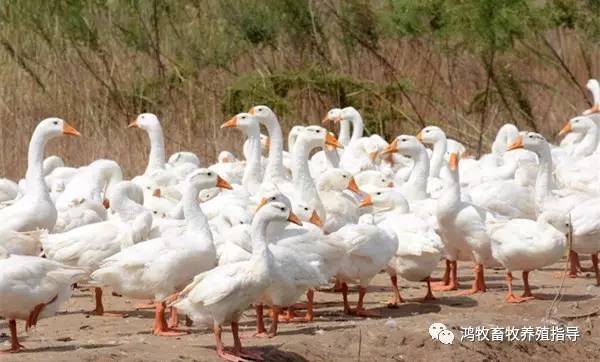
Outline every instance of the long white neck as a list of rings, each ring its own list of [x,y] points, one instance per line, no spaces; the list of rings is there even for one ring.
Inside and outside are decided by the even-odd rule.
[[[210,229],[208,221],[201,208],[198,202],[198,194],[200,191],[197,185],[187,182],[186,181],[183,197],[183,206],[186,223],[186,231],[198,236],[200,240],[209,241],[207,240],[213,241],[213,236]]]
[[[419,200],[427,198],[427,182],[429,171],[429,158],[427,152],[423,146],[411,156],[413,160],[414,165],[410,175],[405,185],[407,192],[403,193],[405,197],[410,200]]]
[[[342,119],[340,122],[340,128],[338,141],[344,146],[347,146],[350,142],[350,123],[347,119]]]
[[[262,180],[261,169],[261,145],[259,128],[257,127],[247,128],[247,149],[248,153],[242,181],[242,184],[250,194],[254,194],[260,186]]]
[[[430,164],[429,175],[431,177],[440,177],[440,171],[445,161],[444,157],[447,150],[447,141],[445,135],[435,142],[433,146],[433,150]]]
[[[27,194],[45,197],[49,198],[46,185],[44,181],[43,168],[43,162],[45,149],[47,142],[47,138],[41,129],[36,128],[31,138],[28,151],[28,166],[26,176]]]
[[[444,184],[444,189],[437,201],[437,214],[438,218],[444,218],[455,214],[458,210],[461,201],[460,180],[458,170],[450,170],[450,177],[442,179]]]
[[[165,166],[165,150],[163,132],[161,126],[156,126],[158,127],[153,127],[147,130],[148,135],[150,140],[150,151],[148,163],[145,173],[147,175],[154,171],[158,169],[163,169]]]
[[[339,168],[340,158],[336,148],[330,150],[327,146],[323,149],[324,154],[324,158],[325,166],[326,169],[335,168]]]
[[[255,261],[260,261],[262,265],[266,265],[272,261],[272,255],[267,245],[266,232],[267,234],[267,227],[269,223],[267,219],[258,215],[254,219],[251,226],[252,252],[252,256],[251,259]]]
[[[364,124],[362,118],[357,112],[351,119],[353,129],[352,132],[352,136],[351,141],[355,141],[363,137],[364,129]]]
[[[310,174],[308,161],[309,155],[312,149],[308,144],[301,139],[298,139],[294,145],[294,148],[292,158],[292,174],[294,189],[300,199],[316,210],[317,213],[324,221],[326,216],[324,207],[320,198],[316,186]]]
[[[265,171],[264,180],[268,182],[275,183],[285,179],[284,174],[285,174],[283,164],[283,138],[281,128],[277,119],[274,115],[269,120],[264,123],[268,131],[270,142],[269,154],[267,166]]]
[[[549,145],[546,143],[537,153],[539,160],[539,162],[535,186],[535,202],[537,211],[540,212],[543,210],[543,203],[546,198],[551,195],[551,192],[553,188],[552,177],[552,158]]]
[[[598,129],[595,122],[594,123],[590,123],[590,127],[580,142],[577,144],[573,153],[573,156],[578,157],[586,157],[590,155],[595,151],[598,146],[598,138],[599,134]]]
[[[600,86],[595,86],[597,85],[590,87],[589,89],[592,94],[593,100],[593,104],[596,105],[600,105]]]

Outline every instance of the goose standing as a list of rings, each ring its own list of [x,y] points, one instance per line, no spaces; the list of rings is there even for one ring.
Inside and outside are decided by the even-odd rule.
[[[323,228],[325,233],[330,233],[338,230],[345,225],[350,224],[354,224],[358,222],[358,205],[353,197],[343,191],[348,190],[360,196],[361,192],[352,176],[349,172],[339,169],[330,169],[321,175],[318,184],[319,196],[323,202],[327,218]]]
[[[269,152],[268,161],[264,176],[264,182],[275,184],[284,180],[286,180],[285,175],[285,171],[283,165],[283,137],[280,125],[276,115],[269,107],[262,105],[258,105],[251,108],[249,114],[254,115],[260,124],[264,125],[267,129],[269,140]]]
[[[5,258],[0,259],[0,300],[0,316],[7,320],[11,334],[11,347],[3,352],[19,352],[23,346],[18,342],[16,319],[26,320],[25,330],[37,324],[38,319],[55,315],[61,304],[67,301],[72,293],[72,285],[85,276],[85,271],[78,268],[69,267],[53,261],[33,256],[11,255]]]
[[[48,193],[46,184],[44,180],[42,164],[44,156],[45,147],[48,141],[62,135],[80,136],[79,132],[60,118],[47,118],[39,123],[32,135],[29,146],[28,155],[28,166],[26,174],[26,194],[21,198],[11,205],[0,210],[0,219],[3,223],[0,227],[0,245],[10,254],[18,250],[21,238],[15,238],[15,232],[32,231],[39,229],[53,230],[57,217],[57,210]]]
[[[239,334],[239,320],[244,312],[252,302],[256,301],[271,283],[274,266],[273,255],[267,246],[266,232],[269,222],[277,220],[301,223],[285,204],[274,202],[266,205],[258,210],[252,224],[252,255],[250,260],[219,266],[196,276],[193,281],[179,295],[178,300],[173,303],[176,308],[191,317],[195,322],[212,324],[216,340],[216,346],[218,357],[229,360],[241,360],[245,358],[257,359],[261,356],[243,350]],[[234,346],[231,352],[225,351],[221,336],[223,326],[230,323],[234,341]]]
[[[100,285],[109,285],[118,293],[129,297],[142,299],[151,298],[155,301],[156,309],[153,334],[163,336],[175,336],[183,334],[168,327],[166,323],[164,314],[166,298],[181,289],[191,281],[195,275],[212,268],[217,264],[216,253],[209,225],[197,202],[197,196],[200,190],[212,187],[231,188],[229,184],[208,169],[198,169],[189,175],[186,180],[184,195],[184,203],[186,223],[186,230],[182,235],[174,237],[163,237],[149,240],[126,249],[104,260],[99,268],[92,275],[92,279]],[[173,318],[176,325],[176,311]]]

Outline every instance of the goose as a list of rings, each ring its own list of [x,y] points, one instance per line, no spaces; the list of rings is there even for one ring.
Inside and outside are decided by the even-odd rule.
[[[342,108],[331,108],[327,113],[325,117],[323,118],[322,123],[324,125],[329,122],[339,123],[340,127],[339,129],[338,140],[344,147],[348,146],[350,141],[350,121],[347,119],[342,117]]]
[[[334,147],[326,145],[323,150],[319,151],[310,158],[309,164],[311,177],[318,179],[321,174],[330,169],[335,168],[339,168],[340,157],[337,149]],[[335,137],[333,133],[330,132],[331,137]]]
[[[84,270],[67,266],[60,263],[35,256],[11,255],[0,260],[0,306],[0,316],[7,320],[11,334],[11,346],[3,352],[19,353],[23,346],[18,342],[16,319],[26,320],[25,329],[27,330],[36,324],[39,319],[55,315],[61,305],[69,299],[72,293],[72,285],[82,279],[86,275]]]
[[[461,292],[462,296],[486,291],[484,276],[484,266],[493,266],[497,264],[492,255],[491,245],[486,223],[493,219],[492,215],[487,211],[473,204],[461,201],[460,181],[458,171],[458,159],[456,153],[451,153],[449,165],[449,177],[444,179],[444,190],[437,202],[436,213],[440,235],[445,245],[446,255],[451,267],[451,275],[448,285],[438,287],[437,290],[456,290],[458,285],[456,272],[457,260],[469,257],[475,262],[475,279],[471,289]]]
[[[19,191],[18,184],[11,180],[4,178],[0,178],[0,203],[14,200],[17,196]]]
[[[248,113],[256,117],[259,123],[265,126],[267,129],[269,141],[269,154],[266,168],[264,174],[264,181],[270,183],[277,183],[286,180],[285,174],[285,170],[283,166],[283,138],[281,128],[276,115],[270,108],[264,105],[253,106]]]
[[[600,250],[600,214],[598,208],[598,202],[600,202],[600,197],[594,197],[574,207],[571,211],[571,222],[573,226],[573,239],[572,248],[575,253],[583,253],[591,255],[592,267],[596,280],[596,286],[600,286],[600,272],[598,262],[598,254]]]
[[[154,171],[165,169],[165,149],[163,131],[159,120],[157,116],[151,113],[143,113],[138,115],[136,119],[128,125],[128,128],[138,128],[144,130],[148,135],[150,142],[150,151],[147,166],[143,176],[149,177]],[[134,182],[138,182],[140,176],[134,178]]]
[[[587,82],[586,86],[591,93],[592,93],[593,103],[592,107],[582,112],[582,115],[592,115],[600,113],[600,83],[595,79],[591,79]]]
[[[428,292],[423,300],[431,300],[435,299],[431,291],[430,276],[438,264],[443,252],[444,247],[440,238],[433,229],[420,217],[410,212],[407,201],[396,191],[390,188],[384,188],[375,190],[366,196],[361,203],[359,207],[371,206],[374,210],[375,220],[379,219],[376,225],[381,228],[396,236],[398,243],[398,247],[387,268],[392,284],[394,295],[388,302],[388,306],[393,307],[402,301],[397,284],[397,274],[408,281],[427,281]]]
[[[501,222],[497,225],[490,226],[490,237],[493,257],[501,263],[507,270],[507,279],[508,293],[505,300],[509,303],[519,303],[534,298],[531,292],[528,280],[529,272],[557,262],[563,256],[567,245],[566,236],[569,226],[568,217],[562,214],[553,212],[547,212],[540,215],[537,220],[523,219],[513,219]],[[524,294],[520,297],[514,296],[512,289],[512,272],[522,270],[523,274]]]
[[[50,234],[46,233],[41,235],[40,240],[47,258],[68,265],[86,270],[88,275],[98,269],[104,259],[111,256],[128,247],[147,239],[152,223],[152,217],[149,211],[145,210],[140,204],[130,198],[130,194],[141,193],[139,186],[129,181],[121,181],[115,185],[108,197],[110,201],[111,208],[117,216],[105,221],[82,226],[63,233]],[[99,316],[115,316],[115,313],[105,313],[102,298],[102,291],[101,287],[95,287],[95,297],[96,307],[92,313]]]
[[[360,190],[367,193],[370,193],[377,189],[388,187],[393,188],[394,186],[393,178],[386,174],[380,171],[376,170],[366,170],[354,175],[355,182]]]
[[[149,240],[135,245],[105,259],[100,266],[91,276],[95,283],[104,286],[110,286],[118,293],[125,296],[141,299],[153,298],[156,306],[153,334],[159,336],[176,336],[184,334],[167,326],[164,314],[166,299],[187,285],[196,275],[217,266],[216,252],[208,221],[197,203],[197,196],[201,189],[212,187],[232,188],[229,184],[209,169],[201,168],[189,175],[186,181],[184,196],[186,224],[186,232],[178,237],[163,237]]]
[[[557,189],[553,181],[553,162],[550,145],[542,135],[534,132],[528,132],[523,135],[518,137],[513,144],[508,147],[509,152],[516,149],[524,149],[535,153],[539,159],[539,163],[534,191],[534,197],[537,213],[539,214],[552,211],[568,215],[575,206],[586,202],[591,198],[590,194],[569,188]],[[571,250],[569,258],[570,260],[570,266],[569,277],[577,277],[577,254]]]
[[[319,196],[323,203],[327,217],[323,229],[326,233],[330,233],[340,229],[343,226],[347,224],[354,224],[358,222],[358,205],[354,198],[343,191],[348,190],[360,196],[361,192],[357,185],[355,180],[349,172],[339,169],[330,169],[321,175],[317,185]]]
[[[248,139],[248,152],[244,174],[242,180],[242,184],[246,191],[252,194],[258,193],[263,178],[260,159],[261,159],[260,132],[258,118],[249,113],[239,113],[221,126],[221,128],[238,128],[244,131]]]
[[[300,133],[305,127],[300,125],[294,125],[290,130],[288,134],[288,144],[287,151],[283,151],[283,164],[285,169],[285,173],[286,179],[291,179],[292,175],[291,173],[292,165],[291,167],[292,159],[292,154],[293,148],[297,138]],[[319,152],[312,157],[315,157]],[[339,162],[339,156],[338,159]]]
[[[176,166],[190,163],[200,168],[201,164],[199,157],[195,154],[191,152],[181,151],[172,154],[167,161],[167,165],[170,167],[176,167]]]
[[[179,294],[178,298],[172,305],[198,323],[212,324],[216,340],[217,355],[223,359],[234,360],[249,358],[258,359],[259,355],[243,350],[239,334],[239,320],[248,306],[259,298],[271,284],[274,266],[273,255],[267,246],[266,231],[269,222],[277,220],[281,221],[286,220],[300,224],[297,218],[285,204],[273,202],[266,205],[258,210],[252,223],[252,257],[248,260],[219,266],[196,276],[192,282]],[[231,330],[234,340],[234,346],[230,353],[225,351],[221,337],[224,324],[231,324]]]
[[[218,156],[218,162],[208,167],[210,169],[218,174],[230,184],[242,184],[242,179],[244,174],[246,162],[238,160],[234,154],[228,151],[221,151]]]
[[[394,255],[398,247],[398,241],[396,236],[368,222],[358,224],[350,224],[329,235],[330,240],[337,243],[344,252],[342,259],[339,263],[336,278],[341,284],[345,313],[364,317],[377,316],[377,313],[373,313],[364,309],[364,299],[368,286],[377,273],[386,267]],[[347,282],[359,281],[359,293],[358,302],[355,309],[351,309],[347,297],[348,288]]]
[[[3,223],[0,227],[0,247],[4,248],[7,252],[12,254],[19,249],[19,244],[22,238],[15,238],[15,232],[32,231],[39,229],[53,230],[56,222],[57,214],[55,206],[49,196],[43,176],[42,165],[45,147],[48,141],[62,135],[80,136],[79,132],[60,118],[47,118],[39,123],[32,135],[28,152],[28,166],[26,174],[27,193],[13,204],[0,210],[0,219]]]
[[[363,137],[364,129],[364,123],[362,118],[359,112],[354,107],[350,106],[342,109],[340,115],[333,120],[336,122],[342,124],[343,121],[348,121],[352,128],[352,133],[349,141],[348,146],[353,142],[357,141]]]
[[[80,226],[106,220],[107,214],[105,209],[109,206],[108,200],[105,196],[109,194],[114,185],[123,179],[122,171],[119,165],[115,161],[109,160],[96,160],[86,167],[79,171],[77,175],[73,177],[67,185],[64,191],[57,200],[56,204],[58,215],[56,224],[54,228],[54,232],[64,232]]]
[[[63,159],[59,156],[55,155],[51,155],[51,156],[46,157],[43,162],[43,172],[44,176],[48,176],[49,175],[55,170],[59,168],[65,167],[65,163]]]

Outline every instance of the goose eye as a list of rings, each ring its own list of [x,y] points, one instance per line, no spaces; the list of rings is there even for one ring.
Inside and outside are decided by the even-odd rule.
[[[316,130],[316,133],[320,133],[320,130]]]
[[[285,211],[285,208],[281,207],[283,208],[280,208],[281,211]]]
[[[243,221],[240,221],[239,224],[244,224]]]
[[[533,136],[531,135],[529,135],[529,138],[533,138]]]
[[[208,174],[208,176],[212,176],[212,172],[208,172],[207,176]]]
[[[272,197],[271,200],[274,201],[276,200],[276,197]]]
[[[377,192],[376,195],[381,195],[381,192]]]
[[[431,131],[429,130],[425,130],[425,133],[429,133]]]
[[[58,125],[58,121],[54,121],[53,123],[54,125]]]
[[[157,215],[159,213],[157,211],[153,211],[153,214]]]
[[[149,190],[152,188],[149,186],[145,187]]]
[[[341,177],[346,178],[347,178],[347,175],[344,175]]]
[[[310,210],[309,209],[305,207],[304,210],[306,211]]]

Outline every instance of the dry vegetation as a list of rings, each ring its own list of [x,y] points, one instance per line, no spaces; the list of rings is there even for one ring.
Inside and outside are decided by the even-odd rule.
[[[585,82],[600,73],[598,42],[600,35],[600,6],[595,1],[449,0],[402,1],[324,0],[224,0],[131,1],[127,0],[43,1],[3,1],[0,8],[0,173],[14,179],[24,175],[28,138],[37,120],[56,114],[73,124],[85,135],[79,140],[60,141],[50,147],[50,152],[60,154],[71,164],[83,164],[102,157],[116,159],[130,175],[144,170],[146,147],[142,132],[126,131],[124,126],[140,111],[157,113],[166,129],[168,151],[193,150],[210,163],[222,148],[239,149],[241,135],[219,131],[218,126],[231,115],[258,103],[270,104],[279,115],[285,131],[295,123],[316,123],[331,106],[353,105],[363,112],[369,132],[380,132],[388,138],[400,132],[413,133],[425,124],[441,124],[451,136],[463,141],[476,151],[485,148],[499,124],[510,121],[553,137],[562,122],[589,106]]]

